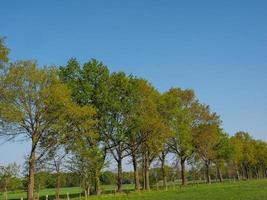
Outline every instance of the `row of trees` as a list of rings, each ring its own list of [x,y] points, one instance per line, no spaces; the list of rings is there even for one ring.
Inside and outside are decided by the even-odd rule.
[[[160,161],[163,184],[166,188],[167,183],[166,174],[166,164],[167,154],[172,154],[180,162],[182,184],[186,185],[186,167],[190,166],[200,168],[204,165],[207,184],[211,182],[210,173],[211,166],[216,166],[219,178],[222,182],[222,171],[225,167],[235,169],[236,178],[244,177],[249,178],[266,176],[267,162],[267,148],[265,142],[254,140],[247,133],[241,132],[230,138],[221,127],[221,121],[218,115],[210,110],[209,106],[200,103],[192,90],[177,88],[172,88],[162,94],[144,79],[120,72],[110,73],[107,67],[102,63],[94,59],[81,65],[74,59],[70,59],[66,66],[54,67],[38,67],[35,61],[20,61],[12,63],[7,63],[8,59],[2,59],[2,66],[0,81],[0,135],[9,140],[16,138],[25,139],[32,143],[28,159],[28,199],[32,200],[34,196],[34,171],[47,166],[56,172],[58,178],[57,189],[57,198],[59,198],[60,178],[61,170],[66,167],[79,175],[81,185],[86,191],[87,196],[93,190],[98,196],[100,192],[100,177],[103,170],[107,165],[108,158],[112,157],[117,166],[117,192],[122,192],[122,162],[126,157],[130,158],[133,167],[135,188],[138,192],[141,188],[140,179],[141,174],[144,191],[150,189],[150,169],[153,162]],[[1,58],[5,58],[6,52],[1,50]]]
[[[20,172],[22,168],[15,163],[11,163],[0,167],[0,193],[6,194],[6,193],[11,191],[26,190],[28,181],[26,174],[22,176]],[[50,188],[57,188],[57,177],[54,171],[50,171],[46,168],[41,171],[37,171],[35,174],[35,191],[38,193],[40,190]],[[60,187],[80,187],[80,179],[75,172],[66,171],[62,170],[60,173]],[[114,185],[116,181],[115,178],[117,173],[110,171],[103,171],[100,176],[100,181],[101,185]],[[133,184],[134,180],[133,179],[133,172],[123,172],[123,181],[122,179],[123,184]]]

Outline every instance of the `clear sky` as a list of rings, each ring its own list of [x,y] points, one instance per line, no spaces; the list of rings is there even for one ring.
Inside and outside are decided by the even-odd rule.
[[[172,0],[121,0],[113,1],[67,0],[25,1],[5,0],[0,3],[0,36],[7,36],[6,44],[11,50],[10,57],[12,61],[20,59],[36,59],[40,65],[49,64],[63,65],[72,56],[83,62],[91,58],[95,58],[104,62],[113,71],[121,70],[145,78],[161,91],[174,87],[190,88],[194,89],[200,101],[210,105],[213,110],[220,114],[223,121],[223,127],[230,135],[239,130],[249,131],[255,138],[267,140],[267,1],[251,0],[212,0],[208,1],[190,0],[186,1]],[[0,164],[15,161],[22,163],[28,149],[28,143],[8,143],[0,145]]]

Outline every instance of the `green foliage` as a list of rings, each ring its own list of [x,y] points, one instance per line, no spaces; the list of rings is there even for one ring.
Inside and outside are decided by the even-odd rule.
[[[103,185],[111,185],[115,184],[115,176],[113,172],[109,171],[106,171],[102,173],[100,177],[100,180]]]
[[[7,190],[12,191],[18,189],[19,189],[22,187],[22,183],[20,179],[18,178],[17,178],[19,174],[20,169],[18,165],[16,163],[12,163],[5,166],[0,166],[0,191],[2,191],[2,192]]]
[[[221,122],[220,117],[210,110],[209,106],[200,103],[192,90],[187,89],[173,88],[161,94],[150,84],[146,80],[119,72],[110,73],[108,69],[102,62],[92,59],[82,65],[75,59],[70,59],[67,64],[58,69],[50,67],[38,67],[35,61],[19,61],[11,64],[1,71],[0,80],[0,136],[12,139],[22,136],[31,142],[31,148],[27,164],[29,169],[29,178],[26,182],[31,188],[35,179],[35,190],[51,187],[60,187],[54,176],[60,177],[61,185],[66,186],[75,186],[79,185],[85,190],[100,194],[100,184],[116,184],[121,192],[122,183],[136,184],[141,173],[145,191],[150,189],[150,183],[155,184],[175,179],[177,172],[181,170],[182,185],[184,184],[187,169],[186,162],[191,166],[189,175],[191,179],[203,179],[203,174],[206,174],[207,181],[211,182],[210,178],[227,176],[227,178],[239,177],[246,178],[266,178],[267,160],[267,147],[266,142],[253,139],[247,132],[239,132],[231,137],[220,128]],[[21,179],[11,174],[4,176],[2,172],[0,183],[2,187],[13,189],[21,187]],[[181,169],[174,171],[164,163],[168,153],[175,154],[181,165]],[[38,161],[54,163],[55,167],[50,174],[46,163],[45,170],[38,173],[34,180],[33,176]],[[122,160],[131,154],[135,172],[122,172]],[[103,172],[107,162],[107,156],[111,156],[116,162],[118,169],[117,173]],[[8,51],[0,39],[0,61],[7,62]],[[161,169],[150,169],[151,165],[159,156],[161,163]],[[63,161],[72,173],[61,172]],[[29,190],[29,195],[34,192]],[[67,154],[67,159],[63,160]]]
[[[8,57],[9,51],[10,50],[6,47],[4,42],[5,38],[1,38],[0,36],[0,68],[1,68],[3,64],[8,62],[9,61]]]
[[[106,106],[108,102],[107,99],[107,83],[109,76],[109,72],[103,64],[94,59],[84,64],[82,68],[81,68],[79,63],[74,59],[70,59],[65,67],[60,67],[60,77],[63,82],[66,83],[71,90],[72,98],[77,104],[84,106],[86,105],[94,107],[95,111],[94,120],[95,118],[94,130],[96,134],[92,137],[94,135],[84,133],[80,131],[78,136],[69,146],[74,154],[73,159],[76,160],[76,164],[73,168],[79,173],[85,188],[90,186],[99,191],[99,178],[101,174],[101,171],[105,164],[106,150],[101,147],[100,144],[104,132],[106,121]]]

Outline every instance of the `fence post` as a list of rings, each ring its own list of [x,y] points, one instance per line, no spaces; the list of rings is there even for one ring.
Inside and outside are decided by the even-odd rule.
[[[67,191],[67,200],[69,200],[69,193]]]
[[[46,195],[46,200],[48,200],[48,195]]]

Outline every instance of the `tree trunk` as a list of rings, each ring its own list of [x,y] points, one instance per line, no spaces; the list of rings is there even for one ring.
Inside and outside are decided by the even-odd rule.
[[[161,163],[161,169],[163,181],[163,186],[167,192],[167,180],[166,176],[165,163],[165,156],[164,152],[162,152]]]
[[[249,171],[248,166],[245,166],[245,169],[246,179],[249,180]]]
[[[132,158],[134,173],[134,179],[135,187],[135,191],[140,191],[140,186],[139,177],[137,165],[137,161],[136,156],[134,152],[132,152]]]
[[[5,200],[8,200],[8,196],[7,187],[5,185]]]
[[[206,182],[209,184],[211,184],[211,179],[209,169],[209,164],[210,166],[209,161],[206,161]]]
[[[120,158],[118,158],[117,162],[118,166],[117,179],[117,191],[118,193],[122,192],[122,159]]]
[[[181,173],[182,185],[186,185],[186,181],[185,170],[185,163],[186,159],[185,158],[181,158]]]
[[[96,195],[99,196],[101,195],[100,184],[99,176],[97,172],[95,178],[95,185]]]
[[[237,180],[240,180],[240,176],[239,171],[237,166],[236,168],[236,172]]]
[[[221,171],[220,166],[217,166],[217,174],[220,182],[223,182],[223,179]]]
[[[149,191],[150,189],[149,175],[149,171],[147,168],[145,171],[145,190]]]
[[[91,188],[90,184],[88,184],[87,193],[87,197],[91,196],[90,195],[90,192]]]
[[[27,196],[28,200],[34,200],[34,180],[35,164],[35,152],[36,151],[32,150],[29,158],[29,168],[28,183],[28,187]]]
[[[60,198],[59,199],[60,187],[60,172],[57,172],[57,178],[56,191],[56,199],[59,200]]]
[[[88,195],[87,192],[86,188],[84,192],[85,196],[85,200],[89,199],[87,197]]]
[[[149,175],[149,162],[147,156],[148,155],[145,155],[144,164],[144,189],[148,191],[150,190]]]

